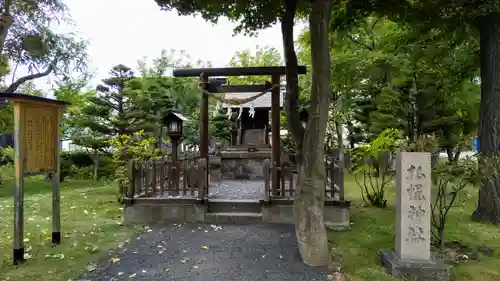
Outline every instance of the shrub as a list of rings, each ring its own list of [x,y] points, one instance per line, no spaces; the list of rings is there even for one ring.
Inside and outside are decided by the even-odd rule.
[[[71,175],[70,175],[72,179],[81,180],[89,180],[93,179],[93,173],[94,167],[92,166],[79,167],[75,165],[73,165],[71,169]]]
[[[0,166],[0,185],[3,185],[3,182],[7,181],[5,180],[9,180],[13,179],[14,175],[14,168],[13,164],[6,164]]]
[[[158,149],[153,148],[157,140],[153,137],[148,137],[143,134],[143,131],[139,131],[132,135],[121,135],[115,138],[110,141],[114,149],[113,159],[117,166],[115,173],[115,180],[118,184],[117,197],[118,202],[122,203],[125,189],[129,182],[129,178],[127,166],[130,160],[135,159],[139,160],[144,159],[149,159],[154,157],[160,153]]]
[[[351,151],[353,161],[356,163],[353,169],[354,177],[361,190],[362,197],[365,203],[378,207],[385,207],[387,203],[385,196],[385,189],[392,180],[395,173],[388,168],[380,169],[380,162],[386,161],[385,157],[388,153],[393,154],[402,144],[403,140],[403,134],[399,131],[395,129],[386,129],[376,138],[369,143],[355,149]]]
[[[111,156],[102,156],[100,160],[99,175],[100,177],[109,178],[114,178],[115,176],[115,172],[118,166],[117,164]]]
[[[13,163],[14,159],[15,151],[12,147],[1,148],[0,146],[0,165],[4,165],[6,164]]]
[[[69,160],[74,165],[78,167],[84,167],[93,165],[93,163],[92,158],[91,158],[89,153],[85,151],[77,151],[69,152],[63,151],[65,152],[61,152],[61,158]]]
[[[457,161],[438,161],[434,166],[432,172],[432,178],[435,192],[434,199],[431,205],[432,215],[432,237],[436,245],[443,248],[445,240],[445,230],[448,214],[451,208],[464,206],[465,200],[469,195],[466,188],[469,186],[477,186],[481,182],[493,176],[499,164],[498,158],[487,158],[477,155],[466,157],[465,159]]]

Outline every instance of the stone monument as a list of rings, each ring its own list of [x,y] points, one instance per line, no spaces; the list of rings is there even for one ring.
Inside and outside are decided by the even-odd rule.
[[[399,152],[396,158],[396,195],[397,199],[396,210],[396,245],[394,250],[380,250],[382,262],[392,276],[399,277],[405,277],[411,280],[431,280],[446,281],[450,280],[449,266],[439,261],[432,260],[430,247],[431,239],[431,153],[413,152]]]

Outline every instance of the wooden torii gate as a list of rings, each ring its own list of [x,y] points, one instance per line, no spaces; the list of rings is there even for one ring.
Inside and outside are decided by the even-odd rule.
[[[271,125],[272,137],[271,141],[272,151],[272,162],[273,166],[271,179],[273,193],[279,190],[280,174],[280,169],[281,165],[280,160],[281,151],[280,146],[280,82],[281,76],[286,75],[286,68],[283,66],[271,66],[269,67],[238,67],[216,68],[196,68],[176,69],[172,72],[174,77],[200,77],[200,85],[202,89],[202,95],[200,107],[200,156],[206,159],[208,168],[209,160],[208,152],[209,150],[208,125],[208,101],[209,93],[232,93],[253,92],[257,93],[269,90],[269,85],[235,85],[221,86],[214,83],[210,83],[209,78],[214,77],[247,76],[270,76],[271,80]],[[298,74],[306,74],[307,70],[306,66],[298,66]],[[208,172],[206,183],[208,184]]]

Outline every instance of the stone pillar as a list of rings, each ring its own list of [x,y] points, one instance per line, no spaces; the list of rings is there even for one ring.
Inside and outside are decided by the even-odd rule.
[[[396,158],[396,243],[395,250],[381,250],[381,254],[382,262],[392,276],[414,278],[411,280],[435,280],[444,281],[449,280],[450,276],[448,266],[432,260],[430,247],[431,239],[431,153],[411,152],[400,152]]]
[[[404,152],[398,154],[397,163],[396,182],[397,188],[396,193],[396,252],[401,259],[406,260],[422,260],[426,261],[430,259],[431,219],[431,208],[430,204],[431,196],[431,186],[430,153],[414,153]]]

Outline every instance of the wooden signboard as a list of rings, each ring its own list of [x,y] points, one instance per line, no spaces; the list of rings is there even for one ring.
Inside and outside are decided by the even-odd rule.
[[[57,107],[43,107],[35,105],[26,105],[24,109],[24,120],[25,136],[24,141],[22,144],[25,148],[25,173],[30,174],[46,172],[52,172],[56,170],[55,161],[56,150],[59,145],[59,122],[60,109]]]
[[[61,239],[60,224],[60,195],[59,188],[60,166],[60,118],[64,107],[69,104],[66,102],[28,95],[9,93],[0,93],[0,98],[12,102],[14,111],[14,124],[15,174],[14,213],[13,260],[14,264],[21,264],[24,260],[24,176],[42,173],[50,173],[52,177],[52,244],[59,244]]]

